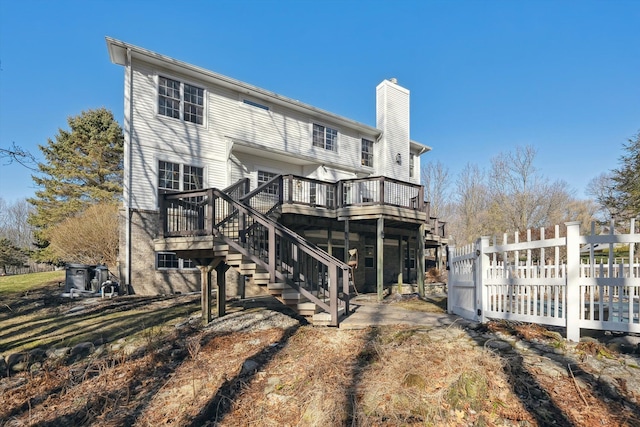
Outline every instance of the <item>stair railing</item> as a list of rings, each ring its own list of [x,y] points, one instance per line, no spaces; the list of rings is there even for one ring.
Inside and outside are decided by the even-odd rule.
[[[269,272],[273,280],[284,282],[331,315],[331,325],[338,325],[340,311],[343,307],[346,314],[349,309],[349,296],[348,265],[327,253],[290,230],[265,215],[250,205],[234,199],[223,191],[218,189],[207,189],[163,195],[162,204],[163,225],[165,237],[208,235],[213,234]],[[257,205],[268,213],[274,210],[261,202]],[[259,199],[250,196],[249,201]]]

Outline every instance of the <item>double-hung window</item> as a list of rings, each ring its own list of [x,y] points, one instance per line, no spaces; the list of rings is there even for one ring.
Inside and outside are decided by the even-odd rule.
[[[338,131],[318,124],[313,124],[313,131],[312,140],[313,146],[319,147],[331,151],[337,151],[337,143]]]
[[[204,184],[203,179],[205,170],[201,167],[163,161],[159,161],[158,168],[158,188],[161,190],[175,191],[204,189]]]
[[[198,124],[203,124],[204,110],[204,89],[176,80],[161,76],[160,75],[158,83],[158,114]]]
[[[364,166],[373,167],[373,141],[362,138],[361,143],[361,164]]]

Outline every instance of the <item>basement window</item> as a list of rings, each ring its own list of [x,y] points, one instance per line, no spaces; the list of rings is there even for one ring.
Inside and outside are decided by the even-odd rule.
[[[156,255],[156,267],[158,270],[181,269],[192,269],[197,268],[195,264],[192,260],[179,258],[175,253],[169,252],[158,252]]]

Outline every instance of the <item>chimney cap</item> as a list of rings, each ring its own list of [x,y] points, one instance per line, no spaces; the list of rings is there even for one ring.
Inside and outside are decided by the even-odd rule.
[[[397,84],[398,83],[397,78],[393,77],[389,79],[389,81],[395,84]]]

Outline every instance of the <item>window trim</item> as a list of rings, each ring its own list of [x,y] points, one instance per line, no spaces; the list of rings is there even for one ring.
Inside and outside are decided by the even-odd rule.
[[[366,167],[373,168],[374,166],[374,140],[365,137],[361,137],[361,144],[360,148],[361,158],[361,166]],[[364,145],[365,141],[370,143],[370,151],[367,153],[370,159],[370,164],[365,164],[365,156]]]
[[[156,187],[159,192],[172,192],[189,191],[185,189],[185,167],[194,168],[199,168],[202,172],[202,185],[200,189],[206,189],[206,182],[207,172],[206,167],[196,163],[186,163],[179,161],[174,161],[163,158],[157,158],[155,163],[156,167],[156,174],[157,178],[156,183]],[[169,163],[169,164],[178,165],[178,188],[176,189],[172,188],[160,187],[160,175],[161,171],[160,166],[160,162]]]
[[[182,78],[177,77],[167,73],[157,73],[155,76],[156,91],[155,96],[155,112],[156,116],[165,119],[177,120],[184,123],[190,123],[194,125],[206,127],[207,121],[207,90],[204,86]],[[179,83],[179,93],[180,97],[179,102],[178,117],[175,117],[160,113],[160,78],[168,79]],[[187,85],[202,90],[202,123],[193,122],[189,120],[185,120],[185,104],[187,103],[185,100],[185,85]],[[198,104],[188,103],[191,104],[196,105]]]
[[[271,112],[271,106],[264,102],[255,98],[246,96],[240,96],[240,102],[243,107],[249,108],[253,111],[260,110],[267,113]]]
[[[338,153],[338,148],[340,141],[340,130],[336,127],[330,126],[323,123],[315,121],[311,123],[311,137],[312,147],[315,149],[322,149],[326,151],[334,153]],[[315,143],[315,129],[316,125],[323,128],[323,147]],[[335,136],[334,143],[332,148],[327,148],[327,128],[335,132]]]
[[[175,252],[165,251],[155,252],[155,269],[159,271],[164,271],[187,270],[196,270],[198,266],[189,266],[185,267],[185,262],[189,262],[194,263],[189,259],[185,259],[178,257]],[[176,262],[177,267],[172,267],[160,266],[160,255],[174,255]]]

